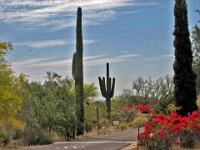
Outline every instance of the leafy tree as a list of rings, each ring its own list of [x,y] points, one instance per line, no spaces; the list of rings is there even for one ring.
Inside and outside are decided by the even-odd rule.
[[[133,82],[133,86],[132,87],[134,91],[135,89],[136,95],[140,101],[140,99],[143,93],[144,85],[145,87],[145,82],[143,78],[141,77],[140,77],[134,81]]]
[[[21,80],[23,80],[23,76],[19,77],[18,78],[14,76],[14,72],[10,69],[10,65],[6,62],[5,57],[12,48],[12,43],[0,42],[0,120],[5,119],[14,118],[18,111],[20,110],[21,106],[21,89]]]
[[[91,101],[92,103],[94,99],[94,98],[100,94],[97,92],[97,87],[95,87],[94,83],[90,84],[84,84],[84,102],[86,103]]]
[[[133,103],[137,103],[138,101],[138,99],[137,99],[135,95],[134,97],[134,93],[132,89],[123,89],[123,94],[120,95],[116,98],[120,100],[118,101],[121,101],[122,109],[124,106],[124,108],[133,104]]]
[[[152,101],[165,100],[173,97],[173,91],[174,87],[172,77],[171,77],[168,75],[164,76],[166,77],[161,77],[155,81],[154,82],[151,78],[147,79],[146,80],[141,77],[133,81],[132,90],[124,90],[124,94],[122,95],[126,96],[124,98],[128,100],[129,99],[133,102],[128,105],[130,105],[134,103],[142,103],[147,104]]]
[[[196,85],[197,93],[200,94],[200,27],[196,24],[193,29],[192,31],[193,47],[192,46],[193,50],[193,68],[197,76],[196,83]],[[200,15],[200,10],[198,10],[197,11]]]
[[[23,108],[21,112],[21,117],[22,115],[28,126],[34,128],[41,127],[50,132],[55,131],[67,139],[75,137],[76,129],[77,125],[80,125],[79,121],[76,117],[75,113],[77,108],[75,97],[75,85],[74,80],[67,78],[63,78],[56,73],[52,72],[47,72],[47,76],[44,84],[36,82],[30,82],[32,83],[25,82],[24,87],[27,90],[23,94],[25,99],[23,104]],[[96,88],[93,83],[90,85],[88,84],[84,86],[86,102],[94,102],[93,98],[97,95]],[[90,110],[92,103],[88,105],[85,103],[87,105],[86,112],[86,119],[87,125],[92,124],[90,119],[92,114]]]
[[[19,113],[18,116],[20,119],[21,120],[26,123],[27,127],[31,127],[36,128],[38,127],[38,123],[39,113],[37,116],[35,110],[37,111],[37,101],[42,101],[40,100],[44,97],[45,93],[43,86],[38,82],[33,82],[29,83],[28,80],[25,80],[23,85],[22,98],[23,99],[22,104],[22,108]]]
[[[174,82],[175,86],[174,95],[176,102],[176,106],[182,106],[182,107],[178,112],[179,115],[185,116],[190,112],[197,110],[196,99],[197,99],[196,86],[196,76],[192,69],[192,64],[193,58],[191,48],[191,44],[189,36],[188,24],[187,9],[186,0],[177,0],[175,1],[174,12],[175,20],[174,31],[175,41],[174,39],[175,55],[175,60],[173,68],[174,68]]]
[[[94,83],[90,84],[84,84],[84,103],[85,119],[85,131],[87,132],[91,131],[93,127],[96,127],[94,123],[95,121],[96,123],[96,110],[97,106],[94,100],[97,95],[98,97],[97,87],[95,87]]]

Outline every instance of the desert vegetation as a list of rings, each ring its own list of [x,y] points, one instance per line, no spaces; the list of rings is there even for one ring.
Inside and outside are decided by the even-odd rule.
[[[77,16],[77,28],[76,32],[77,38],[77,43],[76,51],[73,56],[72,68],[73,78],[63,77],[55,72],[48,71],[46,74],[46,79],[44,83],[36,82],[30,82],[25,74],[16,75],[5,58],[13,49],[11,42],[4,42],[0,41],[0,135],[0,146],[7,146],[49,144],[55,141],[60,141],[73,139],[79,136],[86,135],[91,132],[98,131],[98,134],[103,134],[110,133],[108,129],[112,128],[112,132],[121,131],[125,130],[129,128],[145,127],[145,131],[138,136],[140,146],[149,149],[165,150],[178,145],[181,147],[192,148],[199,142],[200,132],[200,113],[198,109],[200,106],[200,48],[200,31],[197,23],[191,33],[193,41],[190,44],[190,35],[188,30],[187,11],[186,0],[176,0],[174,11],[175,18],[174,43],[175,50],[174,77],[167,75],[154,80],[150,77],[147,79],[140,77],[133,79],[131,87],[127,87],[120,95],[114,95],[115,79],[111,80],[107,63],[107,81],[103,78],[99,77],[99,81],[102,95],[106,98],[106,101],[95,101],[95,99],[100,93],[93,83],[89,84],[83,83],[83,69],[82,56],[83,52],[82,33],[82,10],[78,7]],[[119,121],[118,126],[113,126],[113,121]]]

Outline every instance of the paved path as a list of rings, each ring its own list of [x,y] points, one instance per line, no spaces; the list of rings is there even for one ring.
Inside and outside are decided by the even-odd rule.
[[[128,130],[107,135],[95,137],[96,138],[91,138],[79,140],[75,140],[67,142],[56,142],[50,145],[34,146],[25,147],[18,149],[21,150],[119,150],[131,144],[135,143],[136,140],[137,142],[137,129],[132,129],[134,130]]]

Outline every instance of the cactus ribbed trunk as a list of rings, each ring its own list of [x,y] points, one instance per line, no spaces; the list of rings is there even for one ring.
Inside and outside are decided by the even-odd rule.
[[[84,96],[83,85],[83,48],[82,31],[82,10],[79,6],[77,13],[77,18],[76,35],[76,51],[73,56],[72,72],[74,80],[75,80],[75,84],[76,100],[77,108],[76,112],[77,122],[78,120],[77,129],[77,136],[79,135],[83,135],[84,133],[84,107],[83,103],[84,99],[83,94]]]
[[[106,98],[107,112],[108,119],[111,119],[111,98],[113,97],[114,93],[115,82],[115,78],[113,78],[113,83],[110,77],[109,76],[109,63],[107,63],[106,66],[107,70],[106,68],[107,71],[106,80],[106,82],[104,76],[101,80],[101,77],[97,78],[99,79],[99,83],[102,96]]]

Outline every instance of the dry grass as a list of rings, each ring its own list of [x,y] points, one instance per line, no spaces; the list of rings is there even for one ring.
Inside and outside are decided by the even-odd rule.
[[[90,132],[84,135],[83,137],[87,138],[94,137],[100,135],[105,135],[114,133],[119,131],[117,127],[118,126],[112,126],[108,127],[102,127],[102,129],[99,129],[97,132],[97,129],[94,129]]]

